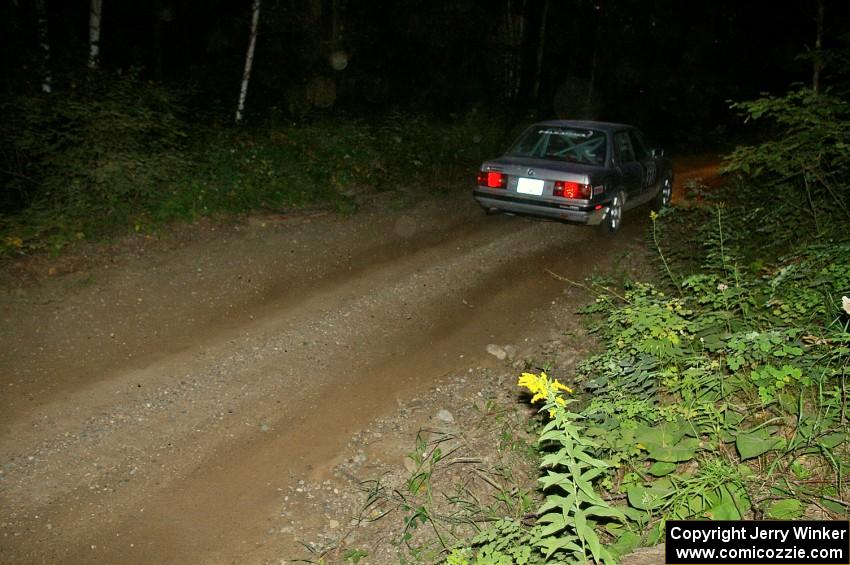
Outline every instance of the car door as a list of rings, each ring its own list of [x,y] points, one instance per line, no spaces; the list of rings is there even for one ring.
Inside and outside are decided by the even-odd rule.
[[[658,173],[656,158],[651,153],[648,145],[644,137],[639,130],[633,129],[629,131],[629,136],[636,160],[641,164],[642,170],[642,191],[646,191],[651,189],[656,185]]]
[[[614,132],[614,141],[615,163],[621,173],[623,181],[623,186],[627,194],[627,200],[634,197],[639,196],[644,186],[644,174],[643,167],[636,157],[631,141],[628,130]]]

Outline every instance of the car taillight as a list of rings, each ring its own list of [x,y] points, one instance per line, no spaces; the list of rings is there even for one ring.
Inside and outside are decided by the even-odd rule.
[[[592,194],[592,187],[588,184],[584,184],[568,181],[555,181],[553,191],[553,196],[561,197],[565,198],[582,199],[590,198]]]
[[[492,188],[505,188],[507,181],[507,176],[500,172],[494,171],[482,171],[484,170],[478,172],[477,177],[477,185]]]

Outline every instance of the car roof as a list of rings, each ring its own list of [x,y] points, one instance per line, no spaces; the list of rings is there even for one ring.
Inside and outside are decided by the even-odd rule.
[[[536,123],[531,126],[552,126],[573,127],[587,129],[594,129],[609,132],[624,129],[632,129],[634,126],[624,124],[598,121],[576,120],[549,120]]]

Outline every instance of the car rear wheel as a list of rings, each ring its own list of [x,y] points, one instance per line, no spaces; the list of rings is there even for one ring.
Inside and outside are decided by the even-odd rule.
[[[603,231],[608,234],[614,234],[619,230],[622,222],[624,198],[625,198],[623,191],[618,191],[610,202],[605,218],[602,223]]]
[[[669,206],[672,198],[672,178],[670,174],[666,174],[663,180],[659,191],[652,201],[652,209],[658,211]]]

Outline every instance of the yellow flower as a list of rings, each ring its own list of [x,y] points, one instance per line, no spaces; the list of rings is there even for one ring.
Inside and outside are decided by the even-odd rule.
[[[561,390],[567,392],[571,394],[574,392],[572,389],[567,386],[562,384],[556,379],[555,379],[552,384],[552,389],[555,391]]]
[[[517,384],[522,387],[526,388],[533,394],[531,402],[534,403],[540,400],[547,400],[550,395],[554,395],[556,403],[562,406],[565,406],[565,401],[558,395],[559,391],[564,391],[573,394],[573,390],[561,383],[556,379],[550,382],[545,372],[541,372],[539,376],[531,373],[522,373]]]
[[[531,373],[522,373],[518,381],[518,386],[525,387],[533,394],[532,403],[533,403],[547,396],[547,388],[545,383],[546,379],[545,373],[543,373],[539,376]]]

